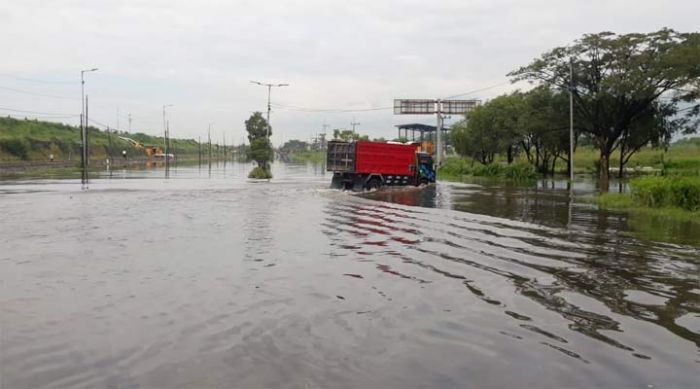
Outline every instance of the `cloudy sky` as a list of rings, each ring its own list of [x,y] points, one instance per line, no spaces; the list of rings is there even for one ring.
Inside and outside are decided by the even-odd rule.
[[[375,0],[220,1],[0,0],[0,114],[77,123],[80,110],[80,69],[96,67],[100,70],[87,75],[86,90],[90,97],[90,116],[100,124],[127,129],[130,113],[133,131],[162,134],[162,105],[173,104],[168,113],[173,137],[205,138],[209,122],[213,122],[212,137],[240,143],[245,136],[243,121],[253,112],[266,110],[267,89],[253,84],[249,80],[291,84],[273,91],[272,123],[275,143],[294,138],[305,139],[320,131],[324,122],[331,128],[347,128],[355,117],[359,132],[376,136],[395,137],[394,124],[410,122],[435,123],[432,116],[394,116],[391,109],[367,110],[392,106],[393,98],[440,98],[476,91],[463,97],[486,99],[519,87],[509,84],[505,74],[551,48],[567,44],[585,33],[612,31],[620,33],[654,31],[666,26],[682,31],[698,31],[700,4],[697,0],[562,0],[558,1],[526,0],[387,1]]]

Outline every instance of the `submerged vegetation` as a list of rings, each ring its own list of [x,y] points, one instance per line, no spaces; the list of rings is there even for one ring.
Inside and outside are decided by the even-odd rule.
[[[270,171],[270,163],[274,157],[274,152],[271,145],[269,137],[273,133],[267,121],[260,112],[256,112],[251,115],[249,119],[245,121],[245,127],[248,134],[248,138],[250,145],[247,157],[256,162],[258,166],[249,173],[249,178],[264,178],[268,179],[273,177]]]
[[[505,164],[495,163],[483,165],[468,158],[461,158],[456,157],[446,159],[444,163],[439,170],[439,178],[459,180],[465,176],[486,177],[496,177],[519,181],[536,179],[537,175],[534,167],[526,163],[522,163]]]
[[[255,179],[271,179],[272,175],[268,168],[266,169],[260,166],[257,166],[249,173],[248,178]]]
[[[654,176],[650,177],[643,177],[630,180],[631,193],[605,193],[599,196],[595,197],[594,201],[602,208],[625,211],[633,215],[642,215],[659,219],[663,218],[700,224],[700,177],[689,177],[675,176],[667,177]]]

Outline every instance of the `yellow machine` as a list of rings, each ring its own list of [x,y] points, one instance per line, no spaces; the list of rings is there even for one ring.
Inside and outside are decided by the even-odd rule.
[[[133,139],[126,137],[119,136],[119,138],[131,144],[134,148],[139,149],[143,149],[146,156],[150,159],[157,155],[163,156],[164,152],[162,148],[157,146],[151,145],[145,145]]]

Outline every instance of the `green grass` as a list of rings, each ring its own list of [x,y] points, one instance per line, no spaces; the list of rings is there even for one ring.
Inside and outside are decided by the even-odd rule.
[[[483,165],[470,158],[464,157],[450,157],[445,160],[438,172],[439,179],[454,180],[459,180],[466,176],[481,177],[489,177],[505,179],[516,181],[525,181],[535,179],[537,176],[534,167],[526,163],[520,161],[509,165],[497,162],[487,165]]]
[[[0,161],[48,160],[50,153],[54,155],[55,160],[79,159],[80,150],[80,133],[77,127],[58,123],[3,117],[0,121]],[[89,130],[90,148],[90,157],[94,159],[106,157],[109,152],[114,156],[121,155],[121,150],[126,150],[129,157],[139,157],[144,156],[143,151],[135,148],[129,143],[120,139],[113,133],[109,134],[91,126]],[[198,145],[196,141],[183,139],[172,139],[171,143],[175,154],[182,155],[196,155],[198,151]],[[121,133],[119,135],[129,137],[146,145],[150,144],[160,146],[163,142],[163,138],[139,133],[129,134]]]
[[[628,193],[605,193],[593,198],[593,201],[601,207],[607,209],[624,211],[635,214],[639,214],[652,217],[670,219],[687,222],[691,222],[700,224],[700,211],[689,211],[679,207],[669,206],[656,207],[652,208],[647,206],[641,205]]]
[[[270,171],[259,166],[257,166],[249,173],[248,178],[255,179],[271,179],[272,175]]]
[[[290,154],[291,160],[297,162],[304,162],[308,161],[318,163],[325,161],[326,157],[326,151],[296,151]]]
[[[625,167],[640,171],[644,167],[650,167],[667,175],[677,175],[700,176],[700,138],[688,138],[672,144],[667,150],[648,147],[642,149],[633,155]],[[574,168],[576,173],[596,173],[599,156],[599,150],[589,147],[579,147],[576,151],[574,157]],[[619,152],[614,152],[610,159],[610,168],[619,168]],[[559,173],[567,172],[567,167],[564,161],[558,160],[555,169]]]
[[[700,224],[700,177],[688,177],[678,176],[668,177],[652,176],[634,179],[630,181],[631,193],[605,193],[595,197],[594,201],[603,208],[627,211],[633,214],[642,214],[656,218],[663,218]]]

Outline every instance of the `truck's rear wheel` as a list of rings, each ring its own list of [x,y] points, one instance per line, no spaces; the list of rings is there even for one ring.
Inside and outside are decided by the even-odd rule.
[[[334,174],[331,183],[331,188],[334,189],[342,189],[343,187],[343,177],[339,174]]]
[[[381,188],[382,184],[382,183],[381,179],[377,177],[373,177],[367,181],[366,186],[365,184],[365,189],[370,190],[377,190]]]

